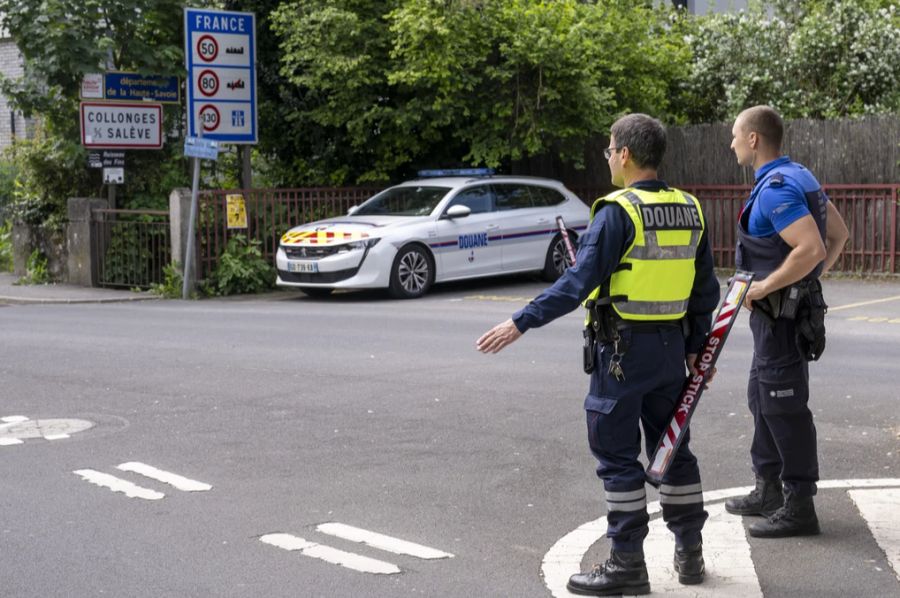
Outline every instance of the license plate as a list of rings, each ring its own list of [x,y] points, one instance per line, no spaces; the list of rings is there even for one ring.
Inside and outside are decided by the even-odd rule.
[[[295,262],[288,262],[288,271],[296,273],[318,273],[318,264],[315,262]]]

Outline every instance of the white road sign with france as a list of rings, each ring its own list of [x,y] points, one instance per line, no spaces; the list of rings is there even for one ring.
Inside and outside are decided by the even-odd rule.
[[[243,143],[257,143],[257,129],[255,53],[255,14],[185,8],[186,64],[189,75],[188,96],[188,127],[190,136],[202,135],[222,142]]]

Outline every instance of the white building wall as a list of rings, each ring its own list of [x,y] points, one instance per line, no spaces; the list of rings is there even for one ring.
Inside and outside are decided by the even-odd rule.
[[[0,95],[0,149],[7,147],[12,143],[13,135],[18,139],[26,139],[28,122],[18,111],[14,113],[6,98]],[[6,78],[15,79],[20,78],[23,74],[23,59],[15,43],[9,37],[0,37],[0,71]]]
[[[688,7],[691,13],[696,14],[706,14],[710,12],[735,12],[748,7],[748,0],[688,0]]]

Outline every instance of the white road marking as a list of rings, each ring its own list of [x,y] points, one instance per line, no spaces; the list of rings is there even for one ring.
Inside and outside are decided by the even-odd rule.
[[[565,535],[552,546],[543,559],[541,570],[546,585],[554,597],[572,596],[565,586],[570,575],[581,570],[581,561],[586,553],[606,532],[606,515],[586,523]],[[818,489],[900,488],[900,477],[880,479],[829,480],[817,482]],[[748,486],[714,491],[704,493],[704,500],[708,511],[712,512],[709,504],[748,493],[753,487]],[[657,533],[650,535],[645,543],[645,551],[657,549],[649,547],[651,543],[662,541],[668,534]],[[648,513],[652,516],[661,511],[659,501],[648,504]],[[715,541],[709,533],[704,533],[704,544]],[[730,571],[723,571],[722,576],[732,575]],[[727,539],[733,541],[733,536]]]
[[[7,446],[14,445],[23,444],[22,440],[15,438],[4,438],[0,437],[0,446]]]
[[[130,498],[140,498],[148,500],[158,500],[164,498],[166,494],[138,486],[130,482],[108,474],[89,469],[73,470],[73,472],[89,482],[98,486],[107,488],[115,492],[119,492],[123,493]]]
[[[177,474],[161,470],[152,466],[138,462],[127,462],[117,466],[118,470],[132,472],[168,484],[179,490],[188,492],[207,491],[211,489],[211,485],[186,478]]]
[[[66,434],[50,434],[52,435],[48,435],[44,436],[44,439],[50,441],[70,438],[70,435]]]
[[[15,415],[17,416],[7,416],[0,418],[0,421],[11,424],[14,423],[20,423],[25,421],[29,421],[29,418],[25,416],[21,416]]]
[[[679,583],[673,566],[674,538],[668,531],[661,517],[650,522],[649,537],[655,540],[645,542],[645,555],[653,593],[663,593],[669,596],[691,598],[726,596],[734,598],[762,598],[763,594],[758,580],[741,518],[726,513],[723,502],[707,507],[710,516],[703,529],[704,540],[703,551],[707,574],[704,584],[688,587]]]
[[[274,533],[261,536],[259,541],[290,551],[298,551],[305,556],[318,559],[364,573],[385,574],[396,574],[401,572],[398,566],[391,563],[347,552],[312,542],[299,537],[284,533]]]
[[[451,558],[455,555],[411,542],[347,525],[334,522],[317,525],[317,531],[350,541],[360,543],[389,552],[417,557],[423,559],[436,559]]]
[[[885,553],[890,564],[900,581],[900,519],[897,515],[900,502],[900,489],[880,489],[878,490],[850,490],[849,494],[866,522],[876,542]]]

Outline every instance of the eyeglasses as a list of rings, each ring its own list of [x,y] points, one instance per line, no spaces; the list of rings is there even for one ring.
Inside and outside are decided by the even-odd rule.
[[[621,146],[623,147],[614,147],[606,148],[603,150],[603,154],[605,158],[605,159],[609,160],[614,152],[617,152],[622,150],[626,146]]]

